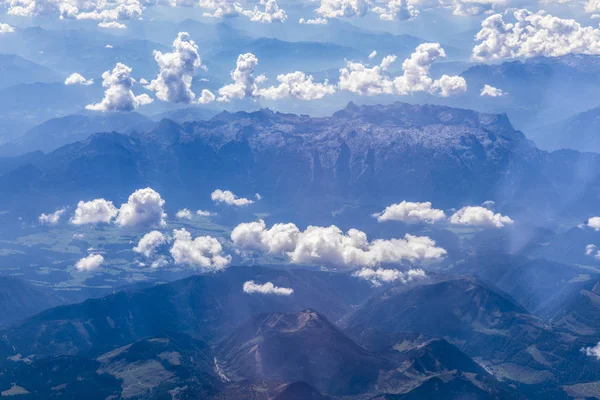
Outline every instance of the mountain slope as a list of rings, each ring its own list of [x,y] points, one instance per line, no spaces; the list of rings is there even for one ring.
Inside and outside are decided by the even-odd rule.
[[[525,310],[506,295],[501,293],[491,286],[472,278],[458,277],[443,279],[433,279],[417,284],[398,286],[391,288],[369,300],[344,321],[344,325],[349,332],[361,342],[368,341],[373,328],[386,332],[414,332],[436,337],[444,337],[470,356],[477,356],[490,360],[504,360],[517,354],[546,334],[546,329],[540,320],[527,314]]]
[[[284,271],[258,267],[231,267],[220,273],[199,275],[135,292],[122,292],[99,299],[91,299],[79,304],[59,307],[41,313],[16,326],[4,330],[2,345],[7,356],[20,353],[24,356],[49,356],[87,354],[97,355],[142,338],[155,335],[165,330],[181,332],[209,341],[219,340],[254,313],[269,312],[290,312],[312,307],[335,319],[340,318],[351,306],[360,302],[372,292],[369,285],[348,275],[300,270]],[[246,295],[242,290],[243,283],[249,280],[264,282],[270,281],[279,286],[294,288],[294,294],[289,296]]]
[[[219,364],[228,377],[235,380],[252,379],[268,379],[285,382],[305,381],[323,392],[334,395],[347,395],[367,392],[373,390],[380,369],[388,364],[384,360],[374,356],[348,338],[324,317],[313,310],[305,310],[294,314],[274,314],[258,315],[243,324],[218,346],[217,353]]]

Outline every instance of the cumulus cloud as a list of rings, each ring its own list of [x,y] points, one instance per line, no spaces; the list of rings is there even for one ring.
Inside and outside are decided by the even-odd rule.
[[[475,226],[482,227],[501,228],[514,223],[514,222],[510,217],[501,215],[500,213],[495,213],[487,208],[476,206],[468,206],[462,208],[450,217],[450,222],[453,224]]]
[[[453,14],[463,16],[477,16],[491,13],[498,9],[502,9],[506,7],[508,2],[507,0],[453,0]]]
[[[395,55],[387,55],[379,65],[371,67],[359,62],[347,61],[345,68],[340,69],[340,74],[338,86],[341,90],[345,90],[362,95],[367,95],[369,96],[383,94],[392,94],[394,89],[392,80],[387,74],[387,70],[396,59]]]
[[[156,257],[156,253],[160,247],[170,242],[170,238],[168,236],[158,231],[154,230],[146,234],[141,238],[136,246],[132,250],[136,253],[143,255],[145,258],[153,260],[152,266],[155,267],[163,264],[165,260],[164,257]]]
[[[349,267],[355,266],[370,267],[386,263],[397,263],[405,260],[413,262],[442,258],[447,252],[443,249],[435,246],[435,242],[427,237],[419,237],[407,234],[403,239],[380,240],[368,241],[365,233],[355,229],[350,229],[347,233],[343,233],[339,228],[333,225],[328,227],[309,226],[303,233],[293,224],[277,224],[268,230],[263,220],[257,222],[240,224],[233,231],[231,237],[233,242],[242,249],[257,250],[275,254],[285,254],[293,264],[310,264]]]
[[[176,217],[180,219],[185,219],[190,220],[193,218],[193,214],[191,210],[187,209],[181,209],[176,213]]]
[[[380,222],[391,221],[401,221],[409,223],[433,223],[444,220],[446,217],[444,211],[442,210],[432,208],[431,202],[412,202],[402,201],[401,203],[389,205],[384,211],[372,215]]]
[[[206,210],[197,210],[196,213],[199,216],[206,217],[215,215],[216,214]]]
[[[98,268],[104,261],[104,257],[99,254],[91,254],[86,257],[82,258],[77,262],[75,266],[77,270],[82,271],[90,271]]]
[[[106,71],[102,74],[103,82],[103,87],[106,88],[103,99],[98,103],[87,105],[85,109],[97,111],[132,111],[143,105],[150,104],[153,100],[147,94],[137,95],[132,92],[132,88],[136,81],[131,75],[132,69],[121,63],[117,63],[112,71]]]
[[[98,27],[106,29],[126,29],[127,27],[126,25],[115,21],[105,21],[98,23]]]
[[[361,17],[367,14],[370,8],[370,4],[368,0],[320,0],[320,6],[314,11],[326,18],[353,17]]]
[[[205,12],[203,15],[207,17],[218,18],[229,18],[236,17],[242,14],[244,10],[240,3],[230,0],[200,0],[199,5],[202,9],[203,8],[210,10],[210,12]]]
[[[588,356],[594,357],[598,359],[600,359],[600,341],[599,343],[592,347],[586,347],[581,349],[582,352]]]
[[[234,99],[241,99],[255,96],[255,92],[257,91],[257,80],[262,82],[265,78],[262,75],[255,78],[253,74],[258,63],[257,57],[251,53],[239,54],[236,64],[236,68],[232,71],[230,75],[234,83],[226,85],[219,89],[219,98],[216,100],[223,102],[228,102]]]
[[[91,79],[87,79],[80,74],[78,73],[74,73],[67,77],[64,83],[66,85],[89,85],[93,84],[93,80]]]
[[[275,286],[272,282],[267,282],[263,284],[258,284],[253,281],[248,281],[243,284],[243,289],[244,293],[251,294],[275,295],[282,296],[289,296],[293,294],[294,290],[290,288],[280,287]]]
[[[600,260],[600,252],[596,246],[592,244],[588,244],[585,249],[585,253],[587,256],[591,256],[595,258],[596,260]]]
[[[329,84],[327,80],[322,83],[314,83],[312,75],[307,75],[303,72],[297,71],[292,73],[278,75],[277,78],[279,85],[261,89],[255,92],[260,96],[270,100],[277,100],[285,98],[294,98],[302,100],[313,100],[320,99],[326,96],[335,93],[335,86]]]
[[[178,36],[173,42],[173,51],[169,53],[163,53],[157,50],[154,51],[154,57],[159,67],[159,73],[156,79],[152,80],[146,88],[156,92],[156,97],[161,100],[177,103],[192,103],[195,99],[195,94],[191,89],[192,79],[200,68],[203,68],[202,61],[198,53],[198,47],[195,42],[191,40],[187,32],[179,32]]]
[[[110,223],[113,218],[118,214],[118,211],[111,201],[108,201],[102,198],[98,198],[87,202],[81,201],[78,204],[73,217],[70,221],[73,224],[77,225],[103,223]]]
[[[193,239],[190,233],[186,229],[173,230],[174,241],[172,246],[170,252],[176,264],[182,264],[204,268],[210,270],[220,270],[226,267],[231,261],[231,256],[223,254],[223,250],[222,246],[218,240],[210,236],[200,236]]]
[[[394,85],[395,89],[398,94],[408,94],[417,91],[425,91],[445,97],[466,92],[467,86],[465,80],[459,76],[453,76],[443,75],[439,80],[433,80],[429,75],[431,65],[439,58],[447,57],[439,43],[425,43],[418,46],[408,59],[403,62],[403,75],[394,79]]]
[[[487,84],[486,83],[482,89],[481,88],[480,96],[499,97],[506,95],[507,93],[500,89]]]
[[[512,13],[515,19],[514,23],[505,22],[502,14],[495,14],[485,19],[482,23],[482,28],[476,35],[477,44],[473,49],[472,55],[473,59],[481,61],[508,58],[544,56],[552,57],[565,55],[570,53],[591,54],[600,54],[600,30],[592,27],[583,27],[573,19],[564,19],[550,15],[543,11],[533,13],[525,9],[521,9]]]
[[[587,222],[587,226],[595,230],[596,231],[600,231],[600,217],[590,217]]]
[[[48,214],[42,213],[39,217],[38,219],[41,224],[46,225],[57,225],[61,217],[64,213],[65,212],[65,208],[60,208],[62,209],[57,210],[53,213]]]
[[[287,19],[287,13],[282,9],[280,9],[276,1],[277,0],[260,0],[260,5],[264,6],[264,10],[260,10],[256,5],[253,10],[244,11],[244,15],[250,18],[251,21],[256,22],[264,23],[283,22]]]
[[[395,269],[390,269],[378,268],[374,269],[370,268],[363,268],[353,273],[353,276],[357,277],[357,278],[369,281],[372,285],[378,287],[385,283],[395,282],[406,283],[418,278],[425,278],[426,276],[425,271],[421,269],[410,269],[405,273]]]
[[[116,223],[123,227],[154,226],[166,226],[165,218],[167,216],[163,209],[165,202],[159,193],[150,188],[146,188],[137,190],[129,196],[127,203],[122,204],[120,208],[116,219]]]
[[[4,23],[0,23],[0,35],[6,34],[8,33],[12,33],[15,31],[13,27],[8,24]]]
[[[298,24],[317,25],[323,25],[328,23],[328,20],[324,18],[316,17],[318,18],[310,19],[300,18],[298,22],[300,23]]]
[[[440,79],[435,80],[429,76],[431,65],[438,59],[446,56],[445,52],[438,43],[425,43],[418,46],[408,59],[404,61],[402,66],[403,74],[393,78],[387,72],[389,68],[396,60],[396,56],[390,54],[384,58],[379,66],[369,67],[361,63],[348,61],[345,68],[340,69],[340,76],[338,86],[341,90],[347,90],[362,95],[371,95],[388,94],[407,95],[411,93],[424,91],[434,95],[445,97],[464,93],[468,87],[463,77],[443,75]]]
[[[222,189],[217,189],[211,193],[211,199],[217,204],[225,204],[240,207],[246,206],[250,204],[254,203],[254,201],[246,198],[241,198],[237,196],[232,192],[228,190],[223,191]]]
[[[408,0],[391,0],[383,7],[375,7],[371,10],[376,13],[380,15],[380,19],[386,21],[407,20],[411,20],[415,18],[419,15],[419,11],[412,5],[410,4]]]
[[[266,224],[262,219],[256,222],[242,223],[234,228],[231,234],[232,242],[243,249],[264,251],[273,254],[283,254],[294,250],[297,243],[300,231],[295,224],[289,223],[286,224],[280,223],[274,225],[269,229],[266,228]]]

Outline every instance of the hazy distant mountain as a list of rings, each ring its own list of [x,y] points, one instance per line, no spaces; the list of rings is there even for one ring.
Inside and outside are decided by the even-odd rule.
[[[151,77],[156,74],[156,66],[152,58],[152,50],[166,51],[168,47],[146,40],[138,40],[109,34],[102,31],[95,31],[80,29],[45,29],[38,26],[18,30],[7,40],[3,40],[0,44],[0,53],[13,53],[32,61],[67,75],[76,71],[88,78],[99,80],[102,72],[114,67],[114,63],[121,62],[133,68],[135,77],[146,76]],[[112,49],[105,46],[111,45]]]
[[[542,259],[531,259],[527,257],[491,252],[485,252],[461,261],[455,265],[453,272],[459,274],[473,274],[488,282],[492,282],[495,286],[509,294],[521,305],[530,312],[542,317],[547,315],[548,310],[556,310],[556,304],[571,290],[577,290],[578,285],[591,277],[593,271]]]
[[[457,104],[491,112],[506,112],[514,123],[528,134],[530,129],[569,117],[575,113],[598,106],[594,94],[600,90],[600,78],[598,74],[600,67],[600,56],[568,55],[554,58],[544,57],[536,57],[521,61],[509,61],[492,65],[482,64],[471,67],[461,74],[468,81],[468,99],[459,99]],[[485,84],[502,89],[508,95],[500,97],[482,97],[478,94]],[[557,147],[546,147],[540,142],[541,148],[554,149]],[[535,135],[542,140],[543,136]]]
[[[48,289],[37,287],[18,277],[0,276],[0,303],[2,306],[0,309],[0,326],[6,326],[50,308],[66,303],[67,299]]]
[[[75,85],[66,86],[63,82],[49,83],[39,83],[23,83],[0,89],[0,143],[5,143],[14,140],[27,130],[51,118],[74,113],[83,109],[86,105],[100,98],[102,92],[100,87]]]
[[[545,125],[529,130],[529,136],[533,140],[542,148],[550,150],[563,149],[573,149],[584,152],[590,151],[595,152],[600,152],[600,107],[596,107],[587,111],[572,116],[564,120],[550,124]]]
[[[110,112],[101,114],[79,115],[70,115],[59,118],[51,119],[29,130],[15,140],[0,146],[0,156],[16,155],[40,150],[44,152],[52,151],[60,147],[77,141],[84,140],[94,132],[112,132],[129,133],[133,131],[144,132],[154,126],[154,122],[142,115],[134,112],[122,113]]]
[[[188,122],[207,120],[219,113],[216,110],[208,109],[201,107],[195,106],[191,106],[163,112],[151,116],[152,119],[158,121],[165,119],[168,119],[181,124]]]
[[[0,54],[0,88],[12,86],[22,83],[28,83],[43,82],[47,83],[54,82],[60,82],[64,80],[64,76],[51,69],[28,60],[14,54]]]

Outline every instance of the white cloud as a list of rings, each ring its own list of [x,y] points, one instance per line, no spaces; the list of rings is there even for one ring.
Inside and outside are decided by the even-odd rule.
[[[407,234],[403,239],[380,240],[368,241],[365,233],[355,229],[351,229],[345,234],[337,227],[333,225],[328,227],[309,226],[303,233],[293,224],[276,224],[268,230],[263,220],[256,222],[239,224],[233,231],[231,237],[234,244],[243,249],[264,251],[273,254],[285,254],[293,264],[310,264],[349,267],[355,266],[370,267],[385,263],[397,263],[405,260],[413,262],[442,258],[447,252],[443,249],[435,246],[435,242],[427,237],[419,237]]]
[[[104,48],[111,49],[114,47],[112,45],[108,44],[104,46],[106,47]]]
[[[443,75],[439,80],[433,80],[429,75],[431,65],[439,58],[443,58],[447,56],[439,43],[425,43],[418,46],[408,59],[403,62],[403,75],[394,79],[394,85],[395,89],[398,94],[407,94],[418,91],[425,91],[445,97],[462,93],[466,91],[467,85],[463,77]]]
[[[61,208],[53,213],[47,214],[42,213],[39,217],[38,219],[41,224],[48,225],[57,225],[61,217],[64,213],[65,212],[65,208]]]
[[[320,6],[314,11],[326,18],[353,17],[361,17],[367,14],[370,8],[369,0],[320,0]]]
[[[273,254],[283,254],[294,250],[297,243],[300,232],[298,228],[293,223],[284,224],[280,223],[273,225],[270,229],[266,229],[266,224],[262,219],[256,222],[242,223],[234,228],[231,234],[232,241],[238,246],[244,249],[264,251]]]
[[[348,61],[346,68],[340,69],[340,79],[338,85],[340,89],[363,95],[395,94],[400,95],[407,95],[414,92],[424,91],[444,97],[464,93],[468,87],[463,77],[443,75],[440,79],[435,80],[429,76],[431,65],[438,59],[446,56],[445,52],[438,43],[426,43],[418,46],[409,58],[405,59],[402,66],[403,74],[393,78],[386,72],[397,57],[393,55],[388,55],[382,60],[381,64],[370,68],[361,63]]]
[[[600,341],[599,343],[592,347],[586,347],[581,349],[582,352],[588,356],[594,357],[598,359],[600,359]]]
[[[248,10],[244,11],[244,15],[250,18],[252,22],[268,23],[279,22],[284,22],[287,18],[286,12],[282,9],[280,9],[276,1],[277,0],[260,0],[260,5],[264,5],[264,10],[260,10],[256,5],[252,11]]]
[[[144,94],[136,96],[131,90],[136,81],[130,76],[133,69],[121,63],[117,63],[112,71],[105,71],[102,75],[103,81],[103,85],[106,89],[103,98],[101,102],[88,105],[85,109],[97,111],[131,111],[137,109],[139,106],[151,103],[153,100],[148,95]]]
[[[92,20],[111,21],[137,19],[141,17],[143,7],[139,0],[6,0],[7,14],[29,17],[44,15],[58,15],[61,19],[65,18],[85,20]]]
[[[98,22],[98,27],[106,29],[127,29],[127,25],[114,21],[104,21],[99,23]]]
[[[74,215],[70,222],[76,225],[103,223],[110,223],[113,218],[118,214],[118,211],[111,201],[108,201],[102,198],[98,198],[87,202],[81,201],[79,202]]]
[[[378,268],[374,269],[370,268],[363,268],[353,273],[353,276],[357,277],[357,278],[369,281],[372,285],[377,287],[384,283],[396,282],[405,283],[418,278],[425,278],[426,276],[425,271],[421,269],[411,269],[404,273],[401,271],[394,269],[388,269]]]
[[[497,9],[504,9],[508,4],[508,0],[453,0],[453,14],[463,16],[477,16],[487,14],[493,12]]]
[[[251,294],[277,295],[280,296],[289,296],[293,294],[294,290],[290,288],[279,287],[275,286],[272,282],[267,282],[263,284],[258,284],[253,281],[248,281],[243,284],[243,289],[244,293]]]
[[[137,253],[141,254],[147,258],[153,258],[158,248],[163,245],[169,242],[168,236],[164,234],[159,231],[154,230],[146,234],[141,238],[136,246],[132,250]]]
[[[216,214],[209,211],[203,210],[197,210],[196,213],[199,216],[206,217],[215,215]]]
[[[236,206],[241,207],[254,203],[254,201],[246,198],[242,198],[238,197],[232,192],[228,190],[224,191],[220,189],[217,189],[211,193],[211,199],[217,204],[224,204]]]
[[[385,263],[397,263],[405,260],[413,262],[429,259],[438,259],[447,254],[445,250],[435,246],[435,242],[427,237],[419,237],[407,234],[403,239],[395,239],[385,240],[379,239],[368,243],[366,233],[352,228],[345,235],[337,226],[323,227],[309,226],[299,237],[297,245],[293,252],[289,253],[290,260],[296,264],[319,264],[343,266],[373,266]]]
[[[146,188],[137,190],[128,197],[128,202],[121,205],[116,221],[118,225],[125,227],[152,226],[166,226],[165,220],[166,216],[163,209],[165,202],[159,193],[150,188]]]
[[[223,102],[228,102],[234,99],[241,99],[254,96],[257,89],[256,82],[257,79],[260,81],[264,80],[264,75],[256,78],[253,75],[255,69],[258,64],[258,60],[254,54],[251,53],[239,54],[236,64],[236,68],[230,74],[234,83],[226,85],[219,89],[219,98],[216,100]]]
[[[514,223],[514,222],[510,217],[501,215],[500,213],[496,213],[486,208],[478,206],[468,206],[462,208],[450,217],[450,222],[453,224],[475,226],[484,227],[501,228]]]
[[[335,93],[335,86],[329,84],[327,80],[322,83],[314,83],[312,75],[307,75],[303,72],[298,71],[291,73],[278,75],[277,79],[280,85],[259,89],[256,94],[270,100],[277,100],[285,98],[294,98],[302,100],[313,100],[320,99],[326,96]]]
[[[446,217],[443,210],[433,209],[430,202],[412,202],[402,201],[401,203],[389,205],[384,211],[373,215],[379,222],[392,221],[401,221],[409,223],[433,223],[444,220]]]
[[[192,240],[191,234],[184,229],[173,230],[174,242],[170,252],[176,264],[183,264],[200,267],[211,270],[220,270],[226,267],[231,261],[231,256],[227,255],[223,255],[223,250],[222,246],[217,239],[209,236],[200,236]]]
[[[505,92],[498,88],[485,84],[483,88],[481,89],[480,96],[499,97],[506,95],[506,92]]]
[[[185,219],[190,220],[193,218],[193,214],[191,210],[187,209],[181,209],[176,213],[176,217],[180,219]]]
[[[550,15],[543,11],[533,13],[525,9],[514,11],[515,23],[505,22],[501,14],[495,14],[485,19],[482,23],[482,29],[476,34],[476,41],[479,42],[473,49],[472,55],[475,60],[486,60],[523,57],[546,56],[552,57],[565,55],[570,53],[591,54],[600,54],[600,30],[590,27],[583,27],[573,19],[564,19]]]
[[[377,53],[378,52],[374,50],[368,55],[368,59],[372,59],[376,57]]]
[[[64,83],[66,85],[89,85],[93,84],[93,80],[91,79],[87,79],[80,74],[78,73],[74,73],[67,77]]]
[[[230,0],[200,0],[199,5],[202,9],[203,8],[210,10],[212,12],[205,12],[203,15],[207,17],[218,18],[229,18],[236,17],[242,14],[244,10],[242,6],[238,2]]]
[[[419,15],[419,11],[407,0],[391,0],[383,7],[375,7],[372,9],[374,13],[380,14],[380,19],[386,21],[407,20],[411,20],[415,18]]]
[[[595,258],[596,260],[600,260],[600,252],[596,246],[592,244],[588,244],[585,249],[585,253],[587,256],[591,256]]]
[[[587,222],[587,226],[597,231],[600,231],[600,217],[591,217],[593,218],[589,218]]]
[[[82,271],[90,271],[95,269],[99,267],[104,261],[104,257],[99,254],[91,254],[81,259],[77,262],[75,266],[77,270]]]
[[[392,80],[386,73],[387,69],[396,60],[396,56],[392,55],[388,55],[382,60],[381,64],[370,68],[362,63],[349,61],[348,60],[345,68],[340,69],[340,74],[338,86],[341,90],[345,90],[362,95],[367,95],[369,96],[383,94],[392,94],[394,89]]]
[[[316,17],[318,18],[310,19],[300,18],[298,22],[299,24],[314,25],[324,25],[328,23],[328,20],[324,18]]]
[[[8,24],[4,23],[0,23],[0,35],[6,34],[8,33],[12,33],[15,31],[13,27]]]
[[[203,68],[202,61],[198,53],[198,47],[195,42],[191,40],[187,32],[179,32],[178,36],[173,42],[173,52],[167,53],[163,53],[157,50],[153,53],[160,70],[156,79],[152,80],[146,88],[156,92],[157,99],[178,103],[189,103],[193,102],[195,98],[195,94],[191,89],[192,80],[199,68]]]

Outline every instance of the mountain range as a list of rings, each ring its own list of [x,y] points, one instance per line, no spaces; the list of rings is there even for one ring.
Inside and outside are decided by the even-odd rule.
[[[199,207],[210,205],[209,193],[220,187],[239,193],[261,193],[265,200],[256,206],[268,206],[274,214],[291,207],[301,216],[315,212],[306,201],[308,197],[322,201],[321,213],[327,214],[340,207],[340,201],[384,206],[398,199],[429,201],[441,208],[454,208],[493,200],[500,209],[520,217],[532,219],[547,214],[562,216],[585,215],[594,208],[600,158],[597,154],[568,151],[546,152],[538,149],[520,132],[514,129],[506,116],[431,105],[422,106],[399,103],[382,106],[358,106],[351,104],[326,119],[261,110],[257,112],[222,113],[207,121],[178,124],[164,119],[150,131],[127,135],[115,133],[96,134],[85,140],[64,146],[29,163],[5,160],[5,164],[15,166],[0,176],[0,189],[16,194],[8,198],[0,198],[0,208],[15,211],[15,215],[38,214],[50,208],[73,204],[85,197],[125,198],[135,189],[151,185],[176,206],[186,206],[186,199],[197,198]],[[33,192],[42,194],[46,202],[29,201]],[[535,211],[527,209],[532,202],[537,204]]]

